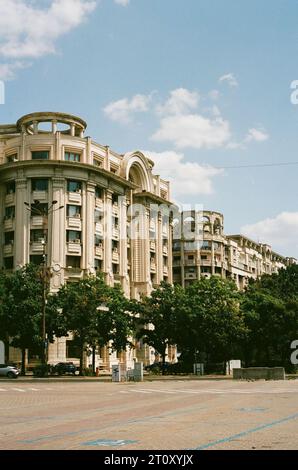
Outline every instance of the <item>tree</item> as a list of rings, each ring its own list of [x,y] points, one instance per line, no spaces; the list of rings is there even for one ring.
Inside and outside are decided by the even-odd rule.
[[[15,347],[21,349],[22,355],[22,364],[21,368],[22,374],[25,374],[25,366],[26,348],[42,351],[42,307],[43,285],[41,281],[41,273],[39,267],[30,264],[10,274],[2,274],[0,283],[1,285],[0,293],[1,297],[0,320],[0,328],[6,339],[10,336],[10,344]]]
[[[187,329],[187,334],[186,341],[183,346],[191,350],[193,354],[194,358],[198,352],[207,354],[207,356],[215,361],[226,362],[234,357],[238,353],[240,341],[246,336],[246,330],[243,317],[239,307],[240,301],[239,294],[234,283],[228,280],[215,277],[208,279],[204,278],[186,288],[187,318],[185,322]]]
[[[132,330],[132,320],[129,313],[130,302],[125,298],[120,286],[112,288],[106,285],[100,274],[96,276],[92,276],[74,283],[70,283],[63,286],[52,301],[56,304],[56,315],[54,331],[57,330],[59,335],[66,334],[71,331],[80,350],[80,375],[83,375],[83,366],[84,352],[91,346],[95,352],[96,346],[103,346],[109,343],[112,349],[119,351],[125,348],[129,342],[128,338]]]
[[[166,350],[169,345],[175,344],[178,333],[178,319],[183,309],[183,288],[177,285],[173,286],[164,282],[156,289],[153,291],[150,297],[143,298],[139,306],[139,317],[138,322],[140,327],[136,335],[138,339],[142,339],[143,342],[154,348],[162,356],[162,373],[165,374]]]
[[[294,265],[280,271],[272,276],[265,275],[256,281],[251,281],[248,287],[242,297],[242,309],[244,314],[245,322],[249,330],[248,336],[243,345],[243,349],[246,365],[253,364],[267,366],[280,365],[285,366],[289,371],[291,368],[290,360],[291,350],[291,342],[298,338],[298,266]]]

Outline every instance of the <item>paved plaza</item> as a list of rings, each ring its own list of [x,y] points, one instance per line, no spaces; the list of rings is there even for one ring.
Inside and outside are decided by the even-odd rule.
[[[274,382],[192,381],[175,380],[117,384],[95,381],[86,382],[60,379],[61,381],[42,381],[36,380],[18,381],[0,380],[0,449],[44,449],[137,450],[234,449],[298,449],[298,380],[291,380]]]

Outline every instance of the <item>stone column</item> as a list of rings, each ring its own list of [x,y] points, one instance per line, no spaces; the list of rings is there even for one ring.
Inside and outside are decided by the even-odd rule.
[[[112,198],[113,192],[107,189],[105,194],[104,215],[104,271],[106,274],[106,279],[108,284],[110,285],[113,283],[112,262]]]
[[[49,214],[48,239],[48,265],[52,267],[53,275],[51,279],[51,288],[57,291],[64,282],[64,273],[66,249],[65,250],[66,240],[66,231],[65,220],[66,208],[65,185],[65,180],[61,177],[54,177],[52,180],[52,200],[56,200],[57,202],[54,207],[55,210]],[[63,205],[63,209],[57,209]]]
[[[23,266],[29,262],[29,252],[30,230],[30,211],[27,210],[24,204],[26,202],[30,203],[29,192],[27,185],[27,180],[24,178],[16,179],[15,208],[16,210],[15,217],[15,253],[14,266]]]
[[[120,275],[121,279],[122,287],[124,291],[125,295],[129,297],[130,293],[129,288],[128,265],[127,250],[127,203],[126,196],[122,196],[119,200],[119,216],[120,238]]]
[[[157,284],[159,284],[163,279],[163,240],[162,229],[163,231],[162,222],[162,215],[159,211],[157,218],[156,219],[156,251],[156,258],[157,268],[156,272]]]
[[[86,203],[85,207],[83,223],[84,231],[84,257],[87,270],[88,273],[94,273],[94,235],[95,231],[94,226],[95,197],[95,183],[87,183]]]

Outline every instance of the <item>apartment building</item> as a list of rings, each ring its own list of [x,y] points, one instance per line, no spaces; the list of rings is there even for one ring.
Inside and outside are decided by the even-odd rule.
[[[149,295],[152,289],[162,281],[172,282],[172,242],[170,218],[158,208],[170,206],[170,194],[169,183],[153,173],[154,163],[140,151],[121,154],[95,142],[85,134],[87,125],[81,118],[67,114],[48,112],[38,112],[21,117],[16,124],[0,125],[0,231],[1,235],[0,266],[7,271],[13,270],[30,262],[40,264],[45,253],[48,271],[50,275],[50,289],[56,292],[64,282],[74,282],[98,270],[102,272],[108,285],[120,283],[126,295],[132,298],[139,298],[141,294]],[[51,363],[73,359],[71,341],[61,338],[49,347],[48,356]],[[103,368],[108,368],[113,358],[106,347],[98,359]],[[150,348],[144,347],[137,352],[142,360],[150,363]],[[134,353],[130,351],[119,359],[123,362],[132,363]]]
[[[179,283],[185,287],[202,277],[218,276],[233,279],[239,289],[243,289],[251,277],[255,279],[263,274],[272,274],[292,263],[297,261],[293,258],[287,258],[273,251],[270,245],[256,242],[242,235],[224,235],[224,219],[223,214],[213,211],[190,211],[183,213],[174,233],[173,248],[173,282]]]

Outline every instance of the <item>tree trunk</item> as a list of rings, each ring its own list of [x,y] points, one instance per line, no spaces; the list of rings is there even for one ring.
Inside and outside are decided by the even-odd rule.
[[[92,367],[93,373],[95,376],[96,370],[95,364],[96,352],[96,346],[93,346],[92,349]]]
[[[22,358],[21,359],[21,375],[24,375],[25,377],[26,371],[26,367],[25,363],[26,359],[26,349],[23,349],[22,347],[21,354]]]
[[[81,343],[80,352],[80,360],[79,375],[82,376],[83,376],[83,370],[84,366],[83,368],[84,356],[84,343]]]
[[[10,344],[9,337],[10,336],[6,335],[6,338],[4,342],[5,352],[5,362],[8,363],[9,363],[9,350]]]
[[[165,375],[165,371],[166,355],[166,348],[164,348],[164,350],[162,352],[162,374],[163,376]]]

